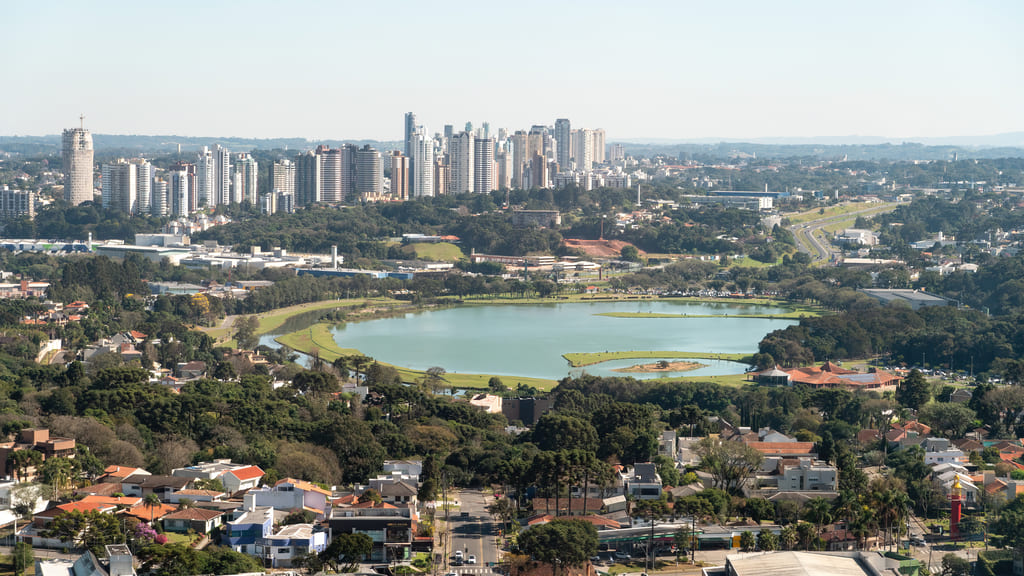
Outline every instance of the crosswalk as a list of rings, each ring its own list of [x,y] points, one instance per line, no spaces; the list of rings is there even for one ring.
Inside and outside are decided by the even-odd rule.
[[[457,567],[451,568],[451,572],[460,576],[471,575],[498,575],[491,567]]]

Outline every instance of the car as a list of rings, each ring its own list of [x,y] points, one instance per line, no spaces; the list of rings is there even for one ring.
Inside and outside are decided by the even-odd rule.
[[[457,550],[456,552],[455,550],[454,558],[461,561],[464,557],[463,552],[462,550]]]
[[[460,515],[460,517],[467,518],[465,517],[469,517],[469,513],[467,512],[461,512]]]
[[[459,576],[457,572],[449,572],[444,575],[446,576]]]
[[[615,559],[618,560],[629,560],[630,558],[629,554],[623,551],[616,551],[614,555]]]
[[[469,555],[466,562],[470,565],[475,565],[477,562],[475,555]]]
[[[450,562],[451,566],[462,566],[464,563],[462,559],[461,558],[457,558],[453,560]]]

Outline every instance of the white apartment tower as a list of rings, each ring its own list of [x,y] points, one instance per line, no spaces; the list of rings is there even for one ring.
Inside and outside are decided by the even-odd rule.
[[[189,176],[187,172],[183,170],[176,170],[169,173],[169,205],[170,214],[175,217],[186,216],[191,213],[190,193],[189,182]]]
[[[279,192],[287,194],[294,194],[295,188],[295,164],[290,160],[286,159],[282,159],[275,162],[272,166],[272,192]]]
[[[84,202],[93,200],[93,144],[90,132],[82,127],[75,129],[64,129],[62,137],[62,158],[64,178],[64,196],[66,201],[76,206]]]
[[[488,193],[495,189],[495,139],[487,137],[485,138],[477,139],[474,144],[473,192],[480,194]]]
[[[151,204],[149,209],[149,213],[154,216],[165,216],[169,215],[170,205],[168,182],[162,178],[153,178],[151,181]]]
[[[449,193],[458,194],[474,191],[474,165],[475,138],[471,132],[464,131],[455,135],[450,139],[448,147],[449,165]]]
[[[208,147],[204,146],[198,155],[196,165],[196,188],[195,193],[197,201],[197,208],[212,206],[216,204],[215,185],[215,176],[214,157],[213,153]]]
[[[576,169],[583,172],[588,172],[592,170],[593,162],[594,134],[592,130],[586,129],[574,130],[574,140],[573,144],[574,158],[576,165]]]
[[[410,177],[411,194],[413,198],[424,197],[429,197],[434,195],[433,173],[434,169],[434,140],[428,136],[426,131],[422,126],[417,128],[412,137],[412,153],[410,157]]]
[[[258,201],[257,194],[257,185],[258,163],[249,153],[238,154],[234,168],[237,187],[234,191],[233,196],[233,200],[237,202],[248,202],[253,205],[256,205]]]

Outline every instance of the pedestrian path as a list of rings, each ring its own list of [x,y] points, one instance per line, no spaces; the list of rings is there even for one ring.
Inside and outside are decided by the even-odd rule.
[[[454,567],[450,569],[452,572],[461,575],[485,575],[498,574],[490,567]]]

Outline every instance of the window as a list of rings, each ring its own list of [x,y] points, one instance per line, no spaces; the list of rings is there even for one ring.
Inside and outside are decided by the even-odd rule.
[[[282,554],[288,554],[291,552],[291,548],[287,547],[283,548],[278,548],[277,553]]]

